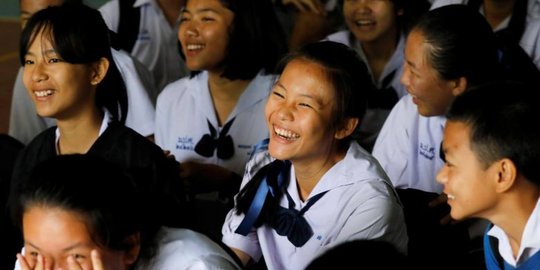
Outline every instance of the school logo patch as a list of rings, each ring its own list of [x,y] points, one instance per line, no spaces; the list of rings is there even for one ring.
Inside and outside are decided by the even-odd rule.
[[[176,149],[181,150],[193,151],[194,149],[194,143],[193,138],[189,137],[179,137],[176,144]]]
[[[419,148],[419,154],[432,161],[435,156],[435,147],[431,146],[430,144],[420,143]]]

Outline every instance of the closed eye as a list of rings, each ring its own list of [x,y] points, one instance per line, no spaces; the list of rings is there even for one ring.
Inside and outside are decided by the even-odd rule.
[[[276,96],[280,98],[284,98],[284,96],[280,93],[276,91],[274,91],[271,93],[275,96]]]
[[[57,63],[62,62],[62,59],[56,58],[52,58],[47,61],[50,63]]]

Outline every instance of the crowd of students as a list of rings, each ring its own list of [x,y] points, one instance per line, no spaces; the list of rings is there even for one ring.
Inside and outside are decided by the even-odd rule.
[[[325,269],[353,264],[370,268],[459,269],[537,269],[540,263],[540,173],[535,167],[540,156],[540,128],[532,123],[540,114],[533,96],[540,83],[540,2],[533,0],[485,1],[329,0],[187,0],[183,1],[161,0],[129,1],[112,0],[96,10],[77,0],[20,0],[21,14],[20,70],[14,87],[9,136],[0,137],[3,164],[7,165],[0,174],[1,240],[0,269]],[[312,29],[307,28],[306,18],[318,18]],[[383,261],[373,256],[378,251],[389,257]],[[294,17],[284,17],[293,9]]]

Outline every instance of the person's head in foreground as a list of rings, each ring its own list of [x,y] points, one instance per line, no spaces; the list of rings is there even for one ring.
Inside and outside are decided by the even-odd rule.
[[[152,256],[155,252],[154,237],[159,227],[151,224],[152,217],[145,215],[148,204],[141,195],[137,193],[131,177],[116,167],[93,155],[59,155],[40,164],[33,172],[29,180],[21,185],[19,198],[11,208],[14,219],[21,229],[24,239],[24,255],[17,255],[21,269],[102,269],[96,267],[101,264],[104,269],[132,269],[136,262]]]

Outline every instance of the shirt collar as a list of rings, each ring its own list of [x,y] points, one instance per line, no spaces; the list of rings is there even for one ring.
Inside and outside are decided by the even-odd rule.
[[[104,109],[104,114],[98,135],[98,137],[102,135],[103,132],[107,129],[109,122],[113,121],[112,120],[112,117],[108,110]],[[59,153],[60,155],[59,146],[60,132],[58,126],[55,131],[55,146],[57,156]]]
[[[521,240],[521,245],[518,253],[517,260],[514,258],[508,237],[504,231],[499,227],[495,225],[488,231],[488,235],[495,237],[499,240],[498,247],[498,251],[505,261],[515,267],[518,262],[526,260],[537,251],[540,250],[540,198],[539,198],[534,209],[529,218],[525,226]]]

